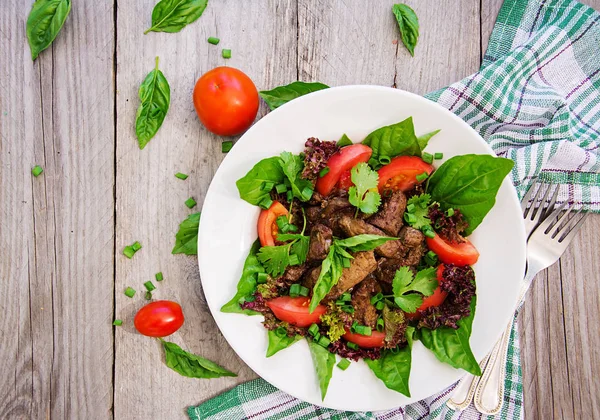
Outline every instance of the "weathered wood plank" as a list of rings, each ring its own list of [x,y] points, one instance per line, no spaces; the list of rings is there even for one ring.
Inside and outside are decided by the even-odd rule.
[[[129,326],[116,330],[115,418],[183,418],[187,406],[199,403],[239,383],[257,376],[237,357],[218,330],[206,306],[201,288],[196,258],[170,254],[178,224],[191,212],[183,202],[192,195],[200,208],[212,177],[223,157],[220,137],[212,135],[203,128],[196,117],[191,96],[195,82],[201,74],[219,65],[234,66],[246,72],[261,90],[296,80],[296,2],[289,0],[245,3],[243,8],[234,0],[210,3],[200,19],[176,34],[158,33],[142,34],[150,22],[151,4],[144,0],[119,3],[118,17],[117,174],[117,194],[116,313]],[[154,293],[155,299],[172,299],[181,303],[187,320],[181,330],[169,339],[238,373],[238,378],[202,380],[181,377],[164,365],[162,351],[157,342],[134,332],[131,327],[134,312],[145,303],[142,290],[144,281],[152,279],[157,271],[163,271],[165,279]],[[171,108],[160,131],[144,150],[139,151],[134,134],[135,113],[138,106],[137,89],[146,74],[153,68],[155,55],[160,55],[160,66],[171,86]],[[123,247],[138,239],[144,247],[130,261],[121,255]],[[139,290],[133,301],[126,298],[122,292],[127,285]],[[232,48],[232,59],[221,58],[221,48]],[[217,36],[222,40],[218,46],[207,44],[208,36]],[[177,180],[173,175],[179,171],[189,174],[187,181]]]
[[[32,2],[10,1],[3,5],[0,29],[0,44],[9,46],[0,65],[0,186],[0,247],[5,257],[0,262],[0,307],[3,313],[0,322],[3,362],[0,373],[0,418],[111,418],[113,337],[110,323],[113,311],[114,117],[113,59],[114,51],[113,5],[101,2],[75,5],[65,26],[53,45],[32,64],[25,36],[25,24]],[[29,171],[36,163],[44,167],[44,174],[35,179]]]

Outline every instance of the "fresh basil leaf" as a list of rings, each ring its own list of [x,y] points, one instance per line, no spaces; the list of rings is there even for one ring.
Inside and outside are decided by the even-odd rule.
[[[339,280],[342,274],[343,266],[342,256],[338,252],[338,248],[334,241],[330,247],[328,255],[322,263],[320,274],[313,288],[313,293],[309,307],[309,312],[312,313],[316,308],[322,299],[330,292],[333,287]]]
[[[372,250],[391,240],[395,240],[398,238],[382,236],[370,234],[361,234],[348,238],[340,240],[341,239],[335,239],[334,242],[337,247],[344,248],[351,252],[368,251]]]
[[[303,338],[301,335],[296,335],[292,337],[285,335],[281,337],[277,335],[276,330],[268,330],[268,346],[267,350],[266,357],[270,357],[277,353],[277,352],[286,348]]]
[[[380,358],[376,360],[364,359],[366,363],[374,373],[388,388],[410,397],[409,382],[411,366],[411,354],[414,330],[413,327],[408,326],[406,332],[407,339],[409,344],[396,352],[388,350],[384,350]]]
[[[240,196],[244,200],[253,205],[258,205],[262,199],[269,196],[269,191],[264,191],[261,188],[265,182],[271,182],[275,184],[283,183],[284,178],[284,174],[282,170],[279,157],[271,157],[260,161],[243,177],[239,179],[236,183]]]
[[[257,284],[257,274],[265,272],[265,270],[258,259],[257,254],[261,246],[258,238],[252,245],[243,267],[241,276],[237,286],[237,291],[233,298],[227,303],[221,307],[221,312],[230,313],[241,313],[249,315],[261,314],[259,312],[247,309],[242,309],[239,303],[240,299],[251,296],[255,293]]]
[[[186,377],[195,378],[202,378],[206,379],[224,377],[222,376],[236,377],[236,374],[228,370],[209,360],[183,350],[175,343],[165,341],[161,339],[165,353],[165,360],[167,366],[181,375]]]
[[[450,208],[459,209],[468,223],[468,227],[465,232],[466,236],[472,233],[481,222],[495,203],[496,195],[506,175],[510,173],[514,165],[513,160],[485,155],[468,154],[453,157],[440,166],[429,179],[428,190],[433,201],[437,201],[444,210]]]
[[[301,201],[308,201],[312,196],[313,186],[310,181],[302,178],[300,176],[304,168],[304,159],[287,151],[280,154],[280,163],[283,172],[290,182],[293,195]],[[303,195],[304,190],[308,188],[312,193],[309,195]]]
[[[405,4],[394,4],[392,9],[397,21],[403,43],[413,57],[414,55],[414,49],[417,43],[419,35],[419,25],[418,18],[414,10]]]
[[[26,29],[26,33],[30,48],[32,60],[35,60],[41,52],[50,46],[62,28],[71,10],[71,0],[36,0],[33,4],[27,20]]]
[[[322,400],[324,400],[332,374],[333,368],[336,360],[335,355],[331,353],[325,348],[313,341],[309,341],[309,347],[319,383]]]
[[[267,104],[271,110],[273,110],[290,101],[304,95],[323,89],[329,88],[329,86],[318,82],[310,83],[297,81],[287,85],[280,86],[268,91],[260,91],[259,94]]]
[[[422,150],[414,131],[412,116],[400,122],[387,126],[382,127],[372,132],[364,139],[362,143],[371,147],[373,152],[368,164],[372,165],[379,165],[379,158],[383,156],[391,158],[401,155],[408,155],[421,156]]]
[[[425,134],[418,137],[417,140],[422,151],[426,147],[430,139],[441,131],[440,129],[433,131]]]
[[[152,26],[143,33],[146,34],[151,31],[158,32],[166,32],[171,33],[178,32],[186,26],[199,18],[203,13],[209,0],[161,0],[155,6],[152,13]]]
[[[469,340],[471,333],[476,304],[476,297],[474,296],[471,303],[471,312],[469,316],[457,321],[458,329],[453,329],[449,327],[443,326],[433,330],[425,328],[420,328],[420,339],[424,346],[433,352],[439,360],[456,368],[461,368],[470,373],[477,376],[481,376],[481,369],[471,350]]]
[[[158,68],[159,59],[156,56],[156,62],[155,69],[150,72],[142,83],[139,89],[139,97],[141,102],[138,108],[136,118],[135,129],[140,149],[143,149],[157,132],[161,126],[167,114],[170,104],[170,87],[168,82],[163,74]]]
[[[337,144],[340,148],[345,146],[352,145],[353,143],[351,139],[345,134],[343,134],[341,138],[338,140]]]
[[[176,242],[171,254],[176,254],[197,255],[198,230],[199,228],[200,212],[191,214],[179,225],[179,229],[176,235]]]

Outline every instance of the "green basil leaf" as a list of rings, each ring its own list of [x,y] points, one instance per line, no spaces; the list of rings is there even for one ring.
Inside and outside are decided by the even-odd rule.
[[[343,134],[341,138],[338,140],[337,145],[338,146],[341,148],[341,147],[348,146],[353,144],[352,140],[345,134]]]
[[[330,247],[328,255],[322,263],[319,277],[313,288],[313,293],[309,307],[309,312],[312,313],[316,308],[320,302],[331,290],[341,277],[343,269],[343,261],[335,242]]]
[[[309,188],[312,192],[313,188],[312,183],[308,180],[301,178],[301,173],[304,168],[304,160],[299,155],[295,155],[289,152],[282,152],[280,156],[280,163],[283,172],[290,182],[293,194],[297,198],[301,201],[309,201],[312,196],[305,196],[302,194],[305,188]]]
[[[170,102],[170,87],[168,82],[163,74],[158,68],[159,59],[156,56],[156,62],[155,69],[150,72],[142,83],[139,89],[139,97],[141,102],[137,111],[135,127],[137,137],[140,149],[143,149],[157,132],[161,126],[165,118],[169,108]]]
[[[167,366],[181,375],[186,377],[195,378],[217,378],[225,376],[236,377],[236,374],[228,370],[209,360],[183,350],[177,344],[161,340],[165,353],[165,360]]]
[[[259,312],[247,309],[242,309],[239,303],[240,299],[253,295],[256,290],[257,282],[257,274],[264,272],[264,269],[257,257],[258,252],[261,246],[258,238],[253,244],[245,261],[240,279],[237,286],[237,291],[234,297],[227,303],[221,307],[221,312],[230,313],[241,313],[249,315],[261,314]]]
[[[425,328],[420,328],[420,339],[424,346],[433,352],[439,360],[456,368],[461,368],[470,373],[477,376],[481,376],[481,369],[471,350],[469,340],[471,334],[473,318],[474,318],[476,305],[476,297],[473,297],[471,304],[471,312],[469,316],[458,321],[459,328],[456,330],[445,326],[432,330]]]
[[[397,21],[403,43],[413,57],[414,55],[414,49],[417,43],[419,35],[419,25],[418,18],[414,10],[405,4],[394,4],[392,9]]]
[[[236,182],[237,187],[241,198],[251,204],[258,205],[262,199],[269,196],[269,191],[264,191],[261,188],[265,182],[272,182],[277,185],[284,181],[284,174],[282,170],[279,157],[271,157],[260,161],[243,177]]]
[[[312,341],[309,341],[309,347],[317,375],[321,392],[322,400],[324,400],[332,374],[333,368],[336,360],[334,354],[330,353],[327,349]]]
[[[383,381],[386,387],[409,397],[410,398],[409,381],[411,366],[411,353],[414,331],[413,327],[408,326],[406,332],[407,339],[409,344],[395,353],[389,350],[384,350],[380,358],[376,360],[364,359],[366,363],[378,378]]]
[[[440,129],[433,131],[420,136],[417,139],[419,145],[422,151],[426,147],[430,139],[441,131]]]
[[[158,32],[166,32],[171,33],[178,32],[186,26],[199,18],[203,13],[209,0],[161,0],[154,8],[152,14],[152,26],[143,33],[146,34],[151,31]]]
[[[260,91],[259,94],[267,104],[271,110],[273,110],[290,101],[304,95],[330,87],[326,85],[318,82],[310,83],[297,81],[287,85],[280,86],[268,91]]]
[[[296,335],[292,337],[285,335],[283,337],[279,337],[276,332],[276,330],[268,330],[268,346],[267,350],[266,357],[270,357],[277,353],[277,352],[286,348],[303,338],[301,335]]]
[[[362,143],[370,147],[373,151],[369,164],[372,166],[379,163],[378,160],[382,155],[390,158],[401,155],[408,155],[421,156],[422,150],[414,131],[412,116],[400,122],[387,126],[382,127],[372,132],[364,139]]]
[[[198,212],[189,215],[179,226],[179,230],[176,235],[176,242],[171,254],[176,254],[197,255],[198,229],[199,229],[200,213]]]
[[[26,33],[30,48],[32,60],[35,60],[41,52],[50,46],[62,28],[71,10],[71,0],[36,0],[33,4],[27,20],[26,29]]]
[[[370,234],[362,234],[341,240],[337,239],[333,241],[335,242],[336,246],[346,248],[349,252],[369,251],[374,249],[387,242],[391,240],[395,240],[398,238],[382,236]]]
[[[460,209],[469,225],[465,232],[467,236],[473,232],[494,205],[497,192],[506,176],[512,169],[515,164],[512,160],[485,155],[468,154],[453,157],[441,165],[430,178],[427,187],[433,201],[437,201],[445,211],[449,208]]]

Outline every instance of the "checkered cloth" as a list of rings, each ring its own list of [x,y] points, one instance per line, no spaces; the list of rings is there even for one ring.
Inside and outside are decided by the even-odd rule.
[[[600,142],[600,15],[591,8],[571,0],[506,0],[500,12],[480,72],[428,96],[466,121],[492,146],[498,155],[513,159],[517,163],[511,175],[519,194],[523,195],[536,176],[561,185],[559,199],[579,204],[589,211],[600,212]],[[452,411],[445,404],[455,385],[431,397],[408,406],[384,412],[354,413],[323,409],[298,400],[259,379],[238,386],[222,395],[188,410],[191,419],[227,420],[248,419],[426,419],[472,419],[481,417],[473,406],[460,413]],[[517,326],[514,322],[509,348],[503,410],[496,418],[507,419],[523,419],[523,398]]]

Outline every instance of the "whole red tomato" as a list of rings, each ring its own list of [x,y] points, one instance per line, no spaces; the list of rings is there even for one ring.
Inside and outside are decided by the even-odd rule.
[[[256,117],[259,105],[259,97],[256,87],[250,78],[240,70],[229,67],[217,67],[201,76],[194,87],[193,98],[195,108],[200,120],[210,132],[223,136],[232,136],[242,133],[250,127]]]
[[[180,305],[175,302],[163,300],[150,303],[141,308],[134,317],[134,324],[137,330],[143,335],[153,337],[164,337],[172,334],[178,330],[184,323],[184,316]]]

